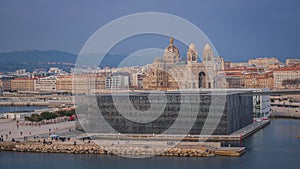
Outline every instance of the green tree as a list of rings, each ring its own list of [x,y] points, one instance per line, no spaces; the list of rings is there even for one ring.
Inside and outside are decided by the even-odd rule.
[[[42,112],[41,115],[43,119],[50,120],[55,119],[57,116],[57,114],[49,112]]]
[[[25,121],[28,121],[33,122],[33,120],[30,116],[26,116],[25,119]]]
[[[28,121],[35,122],[39,122],[43,120],[43,117],[37,114],[33,114],[29,117],[25,117],[25,120]]]
[[[67,116],[69,117],[75,114],[75,110],[74,109],[69,111],[68,111],[66,115]]]
[[[298,87],[300,83],[300,78],[296,79],[287,79],[282,81],[282,85],[286,87],[286,89],[289,85],[290,86],[293,88],[298,88]]]
[[[54,113],[56,113],[58,117],[62,117],[66,116],[66,111],[62,110],[61,111],[57,111]]]

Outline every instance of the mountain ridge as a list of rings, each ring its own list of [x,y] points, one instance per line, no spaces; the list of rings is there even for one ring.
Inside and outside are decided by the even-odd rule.
[[[29,71],[32,71],[36,69],[47,69],[50,67],[58,67],[63,68],[68,71],[71,67],[67,66],[62,66],[62,63],[75,63],[77,56],[77,55],[62,51],[56,50],[44,50],[28,49],[30,50],[13,51],[0,53],[0,72],[9,72],[14,71],[18,69],[25,69]],[[57,62],[57,64],[53,64],[55,62]],[[51,62],[53,63],[49,64]]]
[[[59,50],[55,49],[45,50],[31,49],[27,49],[29,50],[8,51],[0,53],[0,72],[4,73],[7,72],[12,72],[18,69],[25,69],[28,71],[33,71],[37,69],[42,70],[47,70],[51,67],[57,67],[66,71],[70,71],[73,66],[75,65],[78,55],[64,51]],[[100,64],[99,62],[100,67],[116,67],[126,58],[127,54],[106,54]],[[243,60],[242,62],[247,62],[244,57],[244,59],[238,59],[232,62],[240,62]],[[226,61],[230,60],[230,57],[224,57],[225,62]],[[283,62],[284,57],[280,57],[279,60]],[[259,57],[251,57],[250,59],[254,59]],[[265,57],[272,58],[267,56],[262,56]],[[187,58],[182,57],[183,60]]]
[[[25,69],[30,72],[37,69],[42,70],[47,70],[51,67],[57,67],[66,71],[70,71],[73,66],[75,65],[78,55],[63,51],[57,50],[58,49],[44,50],[31,49],[27,50],[14,51],[4,52],[0,52],[0,72],[12,72],[18,69]],[[120,62],[126,57],[122,55],[111,54],[107,54],[100,64],[100,67],[117,67]]]

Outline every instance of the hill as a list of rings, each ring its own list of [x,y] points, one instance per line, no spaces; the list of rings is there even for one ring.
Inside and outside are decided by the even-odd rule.
[[[42,70],[47,70],[51,67],[57,67],[67,71],[69,71],[74,65],[76,63],[77,55],[70,53],[62,51],[56,50],[47,50],[43,51],[37,50],[26,50],[24,51],[18,51],[6,52],[0,53],[0,72],[12,72],[18,69],[25,69],[30,72],[37,69]],[[100,64],[100,67],[117,67],[121,61],[126,57],[122,55],[107,54]]]
[[[36,69],[43,69],[47,70],[50,67],[57,67],[61,68],[65,70],[69,70],[75,62],[76,61],[77,55],[66,52],[55,50],[48,50],[44,51],[34,50],[26,50],[24,51],[16,51],[10,52],[0,53],[0,72],[5,72],[14,71],[18,69],[25,69],[29,71],[32,71]]]

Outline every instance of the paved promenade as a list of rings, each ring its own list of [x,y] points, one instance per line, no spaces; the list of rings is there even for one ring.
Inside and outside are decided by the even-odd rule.
[[[26,136],[30,138],[38,135],[39,137],[49,135],[49,133],[54,133],[65,132],[70,130],[75,130],[75,122],[73,121],[64,122],[48,124],[44,124],[35,126],[27,125],[19,125],[19,129],[17,126],[15,121],[8,119],[0,119],[0,133],[3,137],[4,141],[10,141],[14,138],[16,141],[20,141],[24,140],[24,136]]]

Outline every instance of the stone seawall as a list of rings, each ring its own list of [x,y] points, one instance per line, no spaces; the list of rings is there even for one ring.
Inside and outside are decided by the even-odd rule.
[[[11,143],[6,142],[4,143],[0,143],[0,147],[2,151],[30,152],[41,153],[59,153],[82,154],[91,154],[114,155],[118,155],[138,157],[149,156],[166,156],[189,157],[200,157],[215,156],[215,150],[210,149],[206,147],[199,147],[195,148],[185,147],[175,147],[171,148],[153,147],[145,148],[147,147],[132,147],[110,146],[100,146],[93,144],[83,144],[79,145],[63,144],[59,144],[45,145],[38,143]]]

